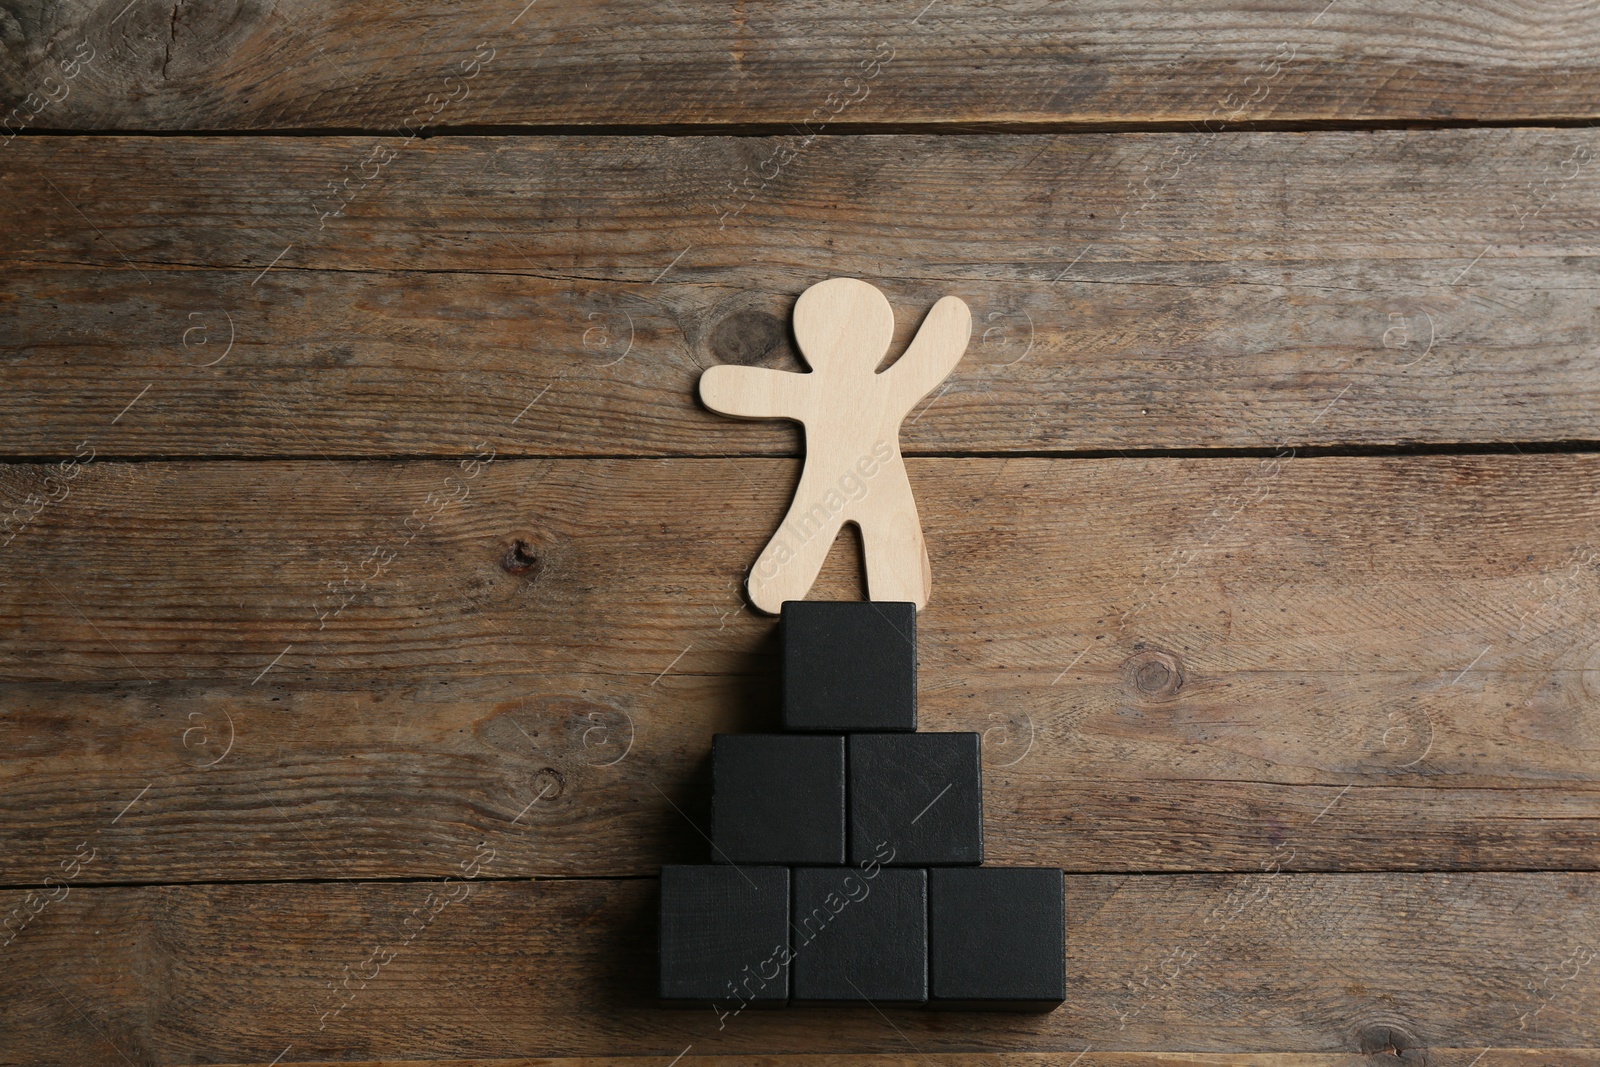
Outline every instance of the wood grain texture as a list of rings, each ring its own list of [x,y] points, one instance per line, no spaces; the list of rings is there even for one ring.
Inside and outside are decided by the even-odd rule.
[[[9,195],[0,199],[0,266],[9,276],[0,325],[9,340],[0,399],[4,455],[67,456],[82,443],[115,455],[460,455],[489,437],[508,455],[794,454],[798,437],[790,426],[726,423],[695,403],[696,378],[718,362],[800,370],[786,326],[795,295],[828,275],[865,276],[886,290],[897,313],[896,353],[937,298],[959,294],[974,311],[973,345],[946,385],[905,421],[906,453],[1600,440],[1600,324],[1594,312],[1600,135],[1590,130],[1502,130],[1014,137],[685,138],[439,138],[413,144],[383,166],[365,161],[397,142],[346,138],[20,138],[3,150]]]
[[[1600,1040],[1595,935],[1600,918],[1600,881],[1595,874],[1068,876],[1067,1002],[1051,1015],[1026,1017],[884,1009],[747,1012],[722,1020],[712,1011],[653,1008],[655,880],[199,886],[76,890],[44,912],[8,949],[0,1014],[12,1063],[119,1062],[112,1047],[135,1063],[265,1062],[289,1047],[285,1060],[630,1055],[777,1053],[1022,1053],[1127,1052],[1373,1054],[1398,1049],[1412,1062],[1466,1064],[1486,1047],[1592,1047]],[[22,894],[6,892],[0,906],[8,909]]]
[[[788,460],[496,461],[468,477],[460,463],[95,463],[0,554],[0,612],[17,621],[4,633],[0,768],[14,811],[0,827],[10,884],[36,884],[94,832],[109,844],[82,877],[95,881],[390,877],[449,874],[486,841],[506,875],[647,874],[661,863],[702,861],[710,735],[776,727],[777,670],[774,625],[742,607],[737,578],[781,510],[796,466]],[[992,862],[1083,870],[1594,868],[1600,853],[1595,797],[1600,741],[1589,709],[1597,692],[1596,456],[1510,456],[1242,460],[912,459],[909,470],[929,519],[936,597],[920,618],[922,728],[984,733],[987,845]],[[816,589],[821,598],[859,595],[859,555],[836,549]],[[11,466],[0,479],[13,494],[36,487],[37,467]],[[527,807],[553,781],[560,795]]]
[[[1241,121],[1460,120],[1586,118],[1600,114],[1600,19],[1586,4],[1481,0],[1442,7],[1419,0],[1243,4],[1209,1],[1174,9],[1155,0],[1105,0],[1068,6],[1034,0],[997,6],[973,0],[910,1],[865,9],[841,0],[770,6],[692,0],[662,5],[641,0],[400,6],[376,0],[320,5],[308,0],[195,7],[171,4],[11,5],[3,23],[10,58],[0,92],[9,101],[36,92],[13,121],[41,128],[223,130],[471,125],[622,125],[939,123],[953,125]]]
[[[1382,1062],[1471,1067],[1600,1066],[1600,453],[1599,229],[1600,65],[1600,6],[1560,0],[1201,2],[913,0],[903,6],[638,0],[460,2],[0,3],[0,459],[0,575],[0,1065],[306,1063],[675,1067],[1337,1067]],[[954,375],[906,416],[902,442],[929,537],[934,596],[922,620],[922,728],[982,733],[987,861],[1066,868],[1068,1002],[1053,1015],[1017,1018],[866,1009],[718,1015],[653,1005],[659,865],[706,860],[711,735],[777,726],[776,637],[739,589],[800,475],[793,427],[724,424],[693,395],[708,367],[801,370],[788,322],[798,293],[833,275],[870,279],[895,308],[894,353],[947,293],[972,307],[972,344]],[[826,560],[814,596],[859,597],[864,558],[852,534]],[[1289,450],[1465,445],[1507,454],[1310,459]],[[1132,449],[1226,449],[1272,459],[1094,459]]]
[[[1283,1053],[1097,1052],[1091,1048],[1073,1065],[1074,1054],[1061,1052],[1037,1053],[884,1053],[840,1055],[816,1054],[697,1056],[691,1051],[679,1061],[680,1067],[909,1067],[930,1063],[942,1067],[1205,1067],[1352,1067],[1352,1053]],[[1437,1067],[1546,1067],[1553,1062],[1579,1067],[1600,1063],[1600,1049],[1454,1049],[1429,1047],[1426,1062]],[[381,1060],[382,1067],[623,1067],[659,1067],[660,1057],[586,1057],[518,1057],[485,1059]],[[376,1067],[377,1061],[338,1060],[334,1061],[294,1061],[295,1067]],[[276,1067],[266,1061],[217,1065],[221,1067]]]

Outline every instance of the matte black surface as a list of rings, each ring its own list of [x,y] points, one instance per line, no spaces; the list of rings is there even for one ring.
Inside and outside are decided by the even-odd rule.
[[[726,734],[713,737],[712,860],[723,863],[836,864],[845,863],[845,739],[841,736]]]
[[[802,868],[794,870],[793,989],[795,1002],[921,1003],[927,1000],[927,871],[873,866],[864,871],[858,867]]]
[[[789,993],[788,955],[789,869],[781,867],[742,867],[703,865],[679,865],[662,867],[659,951],[660,997],[665,1001],[692,1004],[716,1003],[730,1009],[749,1003],[765,1006],[784,1006]]]
[[[1049,1011],[1065,999],[1065,929],[1063,873],[1058,869],[1014,868],[943,868],[929,871],[931,1006],[958,1009]]]
[[[975,733],[918,733],[914,734],[856,734],[849,736],[848,753],[850,792],[850,849],[852,862],[864,862],[886,843],[893,852],[885,862],[902,866],[974,865],[982,861],[982,796],[979,735]]]
[[[916,729],[916,608],[910,602],[854,602],[790,601],[783,604],[780,627],[782,648],[782,714],[786,731],[911,731]]]

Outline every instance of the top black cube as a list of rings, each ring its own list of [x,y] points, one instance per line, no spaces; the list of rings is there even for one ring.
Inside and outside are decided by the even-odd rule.
[[[782,648],[782,713],[784,729],[794,731],[914,731],[916,727],[916,607],[910,602],[791,601],[783,603],[780,628]]]

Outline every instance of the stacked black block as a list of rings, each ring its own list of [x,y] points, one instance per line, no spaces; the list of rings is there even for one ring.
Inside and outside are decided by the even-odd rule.
[[[913,604],[892,602],[830,602],[796,601],[784,604],[780,627],[782,655],[782,713],[784,730],[837,732],[878,731],[912,732],[916,730],[916,612]]]
[[[889,1003],[960,1009],[1050,1010],[1065,998],[1063,877],[1060,870],[982,868],[982,795],[978,733],[916,733],[916,608],[907,602],[789,602],[782,608],[783,735],[718,735],[713,741],[712,864],[662,868],[660,995],[668,1003],[713,1004],[721,1019],[746,1007],[792,1004]]]
[[[894,851],[893,864],[916,866],[976,864],[982,861],[981,781],[979,735],[975,733],[859,734],[848,736],[850,799],[850,859],[856,864],[864,861],[886,842]]]
[[[662,867],[661,884],[662,900],[660,936],[661,996],[664,1000],[692,1003],[738,1000],[768,1006],[783,1006],[789,999],[788,967],[790,872],[786,867],[680,865]]]
[[[836,865],[845,863],[846,837],[846,759],[845,738],[834,736],[731,734],[716,736],[713,741],[713,861],[732,864],[761,863]]]

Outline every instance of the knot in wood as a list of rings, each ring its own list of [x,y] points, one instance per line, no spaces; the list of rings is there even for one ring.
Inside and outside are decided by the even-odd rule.
[[[756,309],[742,309],[727,315],[712,329],[709,339],[710,354],[721,363],[744,365],[763,365],[773,362],[767,358],[781,346],[785,326],[775,315]]]
[[[1124,663],[1124,670],[1128,683],[1143,700],[1165,700],[1174,698],[1183,684],[1183,674],[1180,662],[1175,655],[1160,650],[1146,649],[1137,652]]]
[[[501,560],[501,566],[509,574],[525,577],[530,580],[536,579],[544,568],[543,558],[535,547],[525,539],[516,539],[507,550]]]
[[[1427,1062],[1425,1049],[1414,1033],[1399,1023],[1386,1019],[1366,1022],[1358,1027],[1356,1035],[1358,1046],[1363,1055],[1387,1057],[1396,1062],[1406,1064],[1423,1064]]]
[[[561,796],[565,788],[565,779],[563,774],[554,767],[545,767],[534,773],[533,789],[540,805],[549,804]]]

